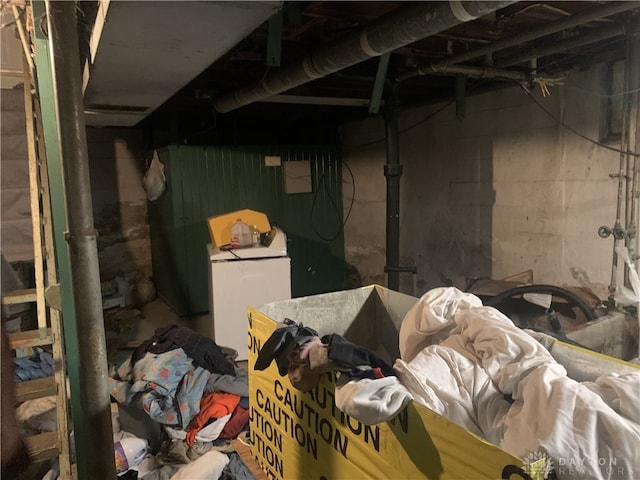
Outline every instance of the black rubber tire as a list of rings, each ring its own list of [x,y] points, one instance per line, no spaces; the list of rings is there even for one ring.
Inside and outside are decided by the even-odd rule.
[[[541,284],[532,284],[513,288],[493,297],[485,302],[485,305],[494,307],[499,310],[498,306],[504,301],[514,296],[529,293],[536,293],[551,294],[565,299],[571,302],[579,308],[584,314],[588,321],[592,321],[597,318],[589,306],[575,294],[563,288],[551,285]]]

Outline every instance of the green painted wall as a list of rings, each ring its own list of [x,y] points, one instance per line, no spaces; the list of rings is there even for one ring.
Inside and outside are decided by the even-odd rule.
[[[329,147],[229,147],[169,146],[158,150],[160,160],[165,166],[168,190],[157,200],[149,203],[153,272],[159,294],[182,316],[208,311],[208,264],[206,244],[211,242],[206,221],[208,217],[246,208],[264,212],[272,224],[281,228],[287,235],[288,254],[291,258],[292,272],[292,295],[296,297],[344,289],[344,241],[342,229],[342,211],[341,164],[337,149]],[[266,167],[264,158],[267,154],[281,156],[282,163],[309,160],[311,167],[312,193],[285,194],[283,166]]]

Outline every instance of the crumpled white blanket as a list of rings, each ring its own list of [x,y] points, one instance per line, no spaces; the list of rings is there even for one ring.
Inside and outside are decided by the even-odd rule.
[[[457,289],[443,288],[436,288],[425,293],[417,303],[408,311],[403,320],[399,333],[399,349],[401,357],[404,361],[409,362],[426,346],[439,343],[441,339],[446,338],[450,329],[454,326],[452,319],[456,312],[474,307],[482,307],[482,301],[474,295],[461,292]]]
[[[202,456],[198,458],[193,462],[179,469],[171,478],[171,480],[214,480],[220,478],[225,467],[229,462],[229,457],[218,451],[213,450],[206,453]]]
[[[399,359],[395,362],[394,368],[402,385],[406,387],[417,402],[463,427],[469,431],[498,445],[504,433],[503,419],[511,405],[498,390],[481,366],[451,348],[434,345],[425,348],[408,364]]]
[[[516,400],[505,417],[505,433],[499,447],[522,459],[533,452],[545,452],[552,458],[555,472],[560,479],[619,479],[638,480],[640,473],[640,425],[629,418],[619,414],[605,399],[613,391],[597,386],[598,382],[606,384],[616,377],[608,376],[599,378],[595,385],[579,383],[561,374],[551,366],[542,366],[535,370],[521,383],[520,398]],[[627,385],[618,398],[608,397],[613,403],[626,403],[633,397],[638,398],[640,374],[629,374],[619,380]]]
[[[558,478],[587,479],[640,479],[640,371],[623,375],[610,374],[601,376],[594,382],[579,382],[567,377],[565,368],[556,362],[544,346],[512,323],[505,315],[490,307],[484,307],[478,298],[453,288],[438,288],[426,293],[406,315],[400,331],[400,357],[393,366],[406,393],[398,387],[395,392],[397,405],[403,394],[488,440],[515,456],[525,459],[531,453],[546,453],[552,458]],[[359,394],[359,411],[366,410],[366,394],[376,397],[371,383],[359,393],[355,383],[348,392],[351,396]],[[394,417],[400,410],[390,411],[372,408],[368,420],[384,421]],[[348,411],[351,405],[347,399],[341,398],[346,413],[359,419],[357,412]],[[343,393],[336,389],[336,405]],[[513,403],[506,400],[505,395],[511,397]]]

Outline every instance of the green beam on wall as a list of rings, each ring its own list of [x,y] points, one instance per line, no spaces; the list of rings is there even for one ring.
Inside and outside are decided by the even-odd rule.
[[[390,51],[380,56],[376,77],[370,101],[369,110],[369,114],[377,114],[381,105],[384,88],[390,57]]]
[[[269,18],[268,23],[267,55],[267,65],[270,67],[279,67],[281,63],[281,53],[282,41],[283,21],[284,15],[282,10]]]
[[[86,463],[91,443],[89,422],[84,418],[78,393],[80,389],[80,360],[78,354],[78,341],[73,297],[71,291],[71,274],[67,244],[65,240],[65,233],[67,229],[66,208],[66,201],[61,160],[61,150],[55,85],[51,59],[49,39],[44,33],[47,29],[46,1],[42,0],[32,0],[34,26],[35,60],[38,91],[40,102],[49,181],[56,262],[62,298],[62,314],[66,352],[67,373],[69,378],[73,419],[73,424],[78,472],[78,479],[86,478]]]

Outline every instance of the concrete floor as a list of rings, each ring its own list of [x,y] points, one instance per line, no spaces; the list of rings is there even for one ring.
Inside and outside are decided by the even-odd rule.
[[[116,309],[107,310],[104,312],[108,359],[110,365],[116,364],[123,360],[139,345],[144,341],[152,337],[155,331],[171,324],[188,327],[200,335],[213,338],[210,319],[208,314],[189,317],[179,317],[162,298],[158,297],[152,301],[138,308]],[[236,362],[239,368],[246,368],[247,361]]]
[[[106,337],[109,363],[113,363],[122,359],[141,343],[152,337],[156,330],[173,324],[190,328],[200,335],[210,336],[209,318],[208,314],[192,317],[180,317],[159,297],[138,308],[121,309],[117,308],[104,311]]]

